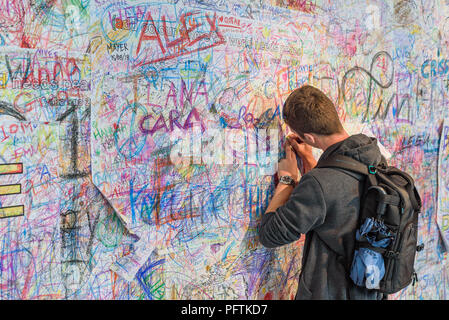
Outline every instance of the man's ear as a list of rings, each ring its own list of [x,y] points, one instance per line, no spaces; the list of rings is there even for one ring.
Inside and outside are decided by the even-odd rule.
[[[308,133],[304,133],[302,138],[304,142],[311,146],[316,147],[316,140],[314,135]]]

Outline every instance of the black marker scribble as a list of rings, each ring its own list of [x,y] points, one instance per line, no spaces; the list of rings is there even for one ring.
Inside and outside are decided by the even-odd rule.
[[[394,67],[393,60],[389,53],[385,51],[380,51],[373,57],[371,63],[369,71],[362,67],[356,66],[347,71],[344,75],[342,79],[342,95],[344,102],[348,102],[347,101],[345,93],[346,85],[346,81],[351,74],[358,72],[362,72],[369,76],[369,80],[368,93],[368,97],[366,105],[366,111],[362,120],[363,122],[367,121],[367,117],[369,113],[369,108],[372,94],[373,82],[382,88],[385,89],[389,88],[392,85],[394,76]],[[379,80],[372,74],[376,61],[384,55],[386,61],[392,68],[391,75],[386,83],[383,83]],[[392,100],[392,99],[389,100],[388,107]],[[379,110],[382,103],[381,101],[379,108]],[[376,115],[380,112],[377,110]]]

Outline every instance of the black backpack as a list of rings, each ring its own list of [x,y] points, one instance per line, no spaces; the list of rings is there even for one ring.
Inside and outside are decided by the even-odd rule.
[[[423,249],[423,245],[417,246],[418,215],[421,209],[421,199],[414,184],[414,180],[406,173],[393,166],[388,166],[384,158],[378,166],[368,166],[352,158],[341,155],[334,155],[329,158],[321,160],[316,167],[327,167],[340,168],[354,177],[359,179],[365,179],[360,205],[359,227],[366,218],[372,218],[383,223],[391,232],[392,240],[389,246],[385,248],[374,247],[368,242],[363,239],[356,240],[355,249],[365,247],[380,253],[384,259],[385,267],[385,273],[379,284],[379,291],[388,294],[395,293],[406,287],[413,281],[413,285],[417,279],[417,275],[414,269],[415,253]]]

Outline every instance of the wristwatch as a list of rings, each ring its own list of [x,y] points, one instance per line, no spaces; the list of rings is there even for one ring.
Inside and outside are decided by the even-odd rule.
[[[291,176],[287,175],[284,175],[279,178],[279,183],[280,183],[293,186],[294,187],[295,187],[297,183],[296,182]]]

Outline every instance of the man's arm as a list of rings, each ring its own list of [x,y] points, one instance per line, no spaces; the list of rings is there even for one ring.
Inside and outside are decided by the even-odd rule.
[[[300,236],[317,227],[324,222],[326,215],[326,205],[323,191],[319,183],[314,176],[310,174],[306,174],[301,179],[299,183],[285,203],[273,211],[268,211],[263,215],[258,229],[259,239],[262,245],[268,248],[278,247],[298,240]]]
[[[304,143],[298,143],[294,136],[288,136],[287,141],[285,146],[286,158],[281,160],[278,165],[278,177],[285,175],[291,176],[297,183],[299,179],[299,171],[297,165],[295,151],[302,158],[304,169],[303,175],[304,174],[311,170],[316,166],[317,162],[313,156],[312,151],[312,147]],[[275,190],[273,197],[268,206],[266,212],[272,212],[287,202],[293,190],[293,186],[283,184],[279,183]]]
[[[297,166],[296,157],[293,150],[291,145],[287,142],[285,147],[286,157],[285,159],[281,159],[278,165],[278,176],[289,176],[293,178],[297,183],[299,179],[299,171]],[[286,203],[290,196],[292,192],[294,187],[290,185],[279,183],[267,208],[266,212],[273,212],[279,207]]]
[[[278,208],[287,202],[290,197],[293,190],[293,186],[279,183],[275,190],[272,198],[265,212],[273,212]]]
[[[304,176],[296,188],[292,186],[279,183],[277,187],[259,226],[259,241],[266,247],[271,248],[290,243],[299,239],[300,235],[323,222],[326,210],[323,193],[321,187],[316,179],[311,176]],[[296,181],[300,177],[297,166],[296,157],[289,143],[286,146],[286,158],[279,161],[278,176],[289,175]]]

